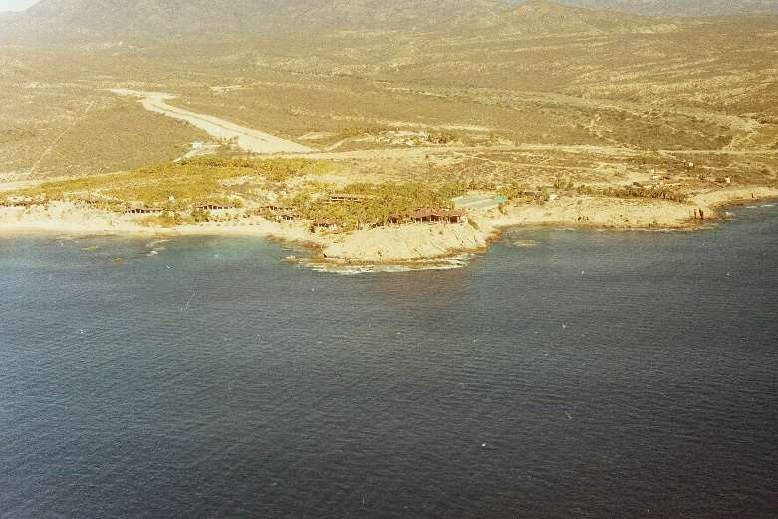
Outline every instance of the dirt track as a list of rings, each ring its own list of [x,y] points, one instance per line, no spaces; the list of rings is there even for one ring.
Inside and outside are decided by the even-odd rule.
[[[261,154],[284,153],[307,153],[315,150],[291,141],[285,140],[263,132],[241,126],[212,116],[195,113],[168,105],[165,101],[172,99],[176,96],[163,93],[137,91],[122,89],[112,89],[111,92],[120,95],[128,95],[140,98],[145,109],[187,122],[205,131],[209,134],[220,139],[237,139],[237,144],[242,150]]]

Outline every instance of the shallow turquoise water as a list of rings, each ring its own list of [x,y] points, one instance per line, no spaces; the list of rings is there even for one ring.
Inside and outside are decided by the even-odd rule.
[[[700,233],[651,233],[515,230],[463,269],[335,276],[281,261],[292,253],[269,241],[235,238],[185,238],[163,243],[113,238],[1,238],[0,246],[0,518],[209,517],[458,517],[777,517],[776,467],[778,463],[778,209],[735,207],[736,220]],[[535,247],[515,247],[516,240],[535,240]]]

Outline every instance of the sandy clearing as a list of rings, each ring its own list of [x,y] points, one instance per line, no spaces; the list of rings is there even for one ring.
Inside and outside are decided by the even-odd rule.
[[[192,112],[171,106],[164,102],[176,98],[172,94],[139,91],[124,89],[110,89],[111,92],[118,95],[139,97],[146,110],[187,122],[205,131],[209,134],[220,139],[237,139],[238,147],[249,152],[261,154],[284,153],[307,153],[315,150],[305,146],[256,130],[244,127],[216,117]]]
[[[22,181],[16,181],[12,182],[0,183],[0,192],[5,192],[14,191],[36,186],[44,182],[40,180],[24,180]]]

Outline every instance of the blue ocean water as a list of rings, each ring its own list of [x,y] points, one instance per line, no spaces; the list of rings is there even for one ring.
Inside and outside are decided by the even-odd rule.
[[[544,229],[510,231],[485,254],[461,269],[337,276],[281,261],[291,253],[276,242],[243,238],[179,238],[166,242],[122,238],[0,237],[0,518],[416,518],[608,518],[612,517],[767,518],[778,514],[778,209],[763,204],[732,209],[737,219],[701,233],[611,232]]]

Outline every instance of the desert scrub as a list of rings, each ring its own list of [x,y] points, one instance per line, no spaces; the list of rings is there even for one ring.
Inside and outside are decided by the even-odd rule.
[[[427,141],[432,144],[444,145],[456,142],[463,142],[464,138],[461,134],[446,130],[441,130],[436,132],[432,132],[427,135]]]
[[[218,175],[221,173],[227,175],[223,178],[230,178],[236,176],[261,176],[272,182],[282,182],[300,176],[322,174],[331,170],[333,166],[331,162],[320,160],[296,159],[270,159],[258,160],[237,158],[204,157],[186,160],[181,162],[181,166],[207,167],[214,174]]]
[[[369,135],[376,137],[385,132],[399,131],[399,128],[380,125],[372,125],[370,126],[361,126],[345,128],[338,133],[335,138],[337,140],[341,140]]]
[[[330,162],[318,160],[292,159],[277,159],[257,160],[211,157],[205,157],[174,163],[166,163],[143,167],[127,172],[62,181],[46,182],[37,187],[21,190],[11,194],[33,197],[43,196],[47,200],[59,201],[89,197],[99,194],[106,202],[115,204],[137,202],[147,205],[160,205],[179,210],[198,203],[210,203],[240,205],[231,196],[233,191],[222,183],[231,179],[246,177],[259,177],[276,182],[282,182],[294,177],[327,172],[332,167]]]

